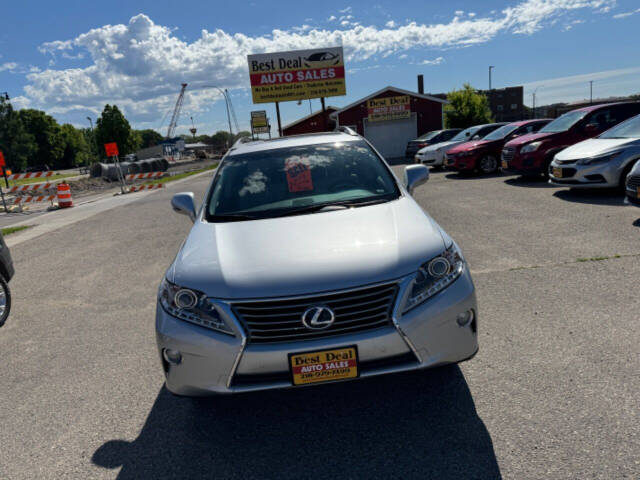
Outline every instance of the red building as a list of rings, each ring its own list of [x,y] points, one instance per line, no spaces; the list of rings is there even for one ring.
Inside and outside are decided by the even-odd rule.
[[[336,126],[335,119],[330,118],[330,114],[338,110],[338,108],[330,106],[327,106],[324,113],[320,110],[287,125],[283,127],[283,136],[294,135],[308,133],[314,133],[334,130]]]
[[[351,127],[370,141],[383,156],[387,158],[403,157],[406,148],[407,142],[426,132],[443,128],[443,106],[448,103],[447,100],[423,94],[388,86],[370,95],[350,104],[331,114],[337,125]]]

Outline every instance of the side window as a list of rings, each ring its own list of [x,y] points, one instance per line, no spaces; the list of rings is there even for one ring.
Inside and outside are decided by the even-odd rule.
[[[613,112],[613,108],[607,108],[605,109],[598,110],[590,114],[586,120],[586,124],[592,124],[596,125],[599,130],[604,130],[608,128],[618,122],[616,119],[617,115]]]

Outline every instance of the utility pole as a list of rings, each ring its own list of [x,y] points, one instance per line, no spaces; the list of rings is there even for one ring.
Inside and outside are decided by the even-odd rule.
[[[532,118],[534,118],[536,117],[535,112],[536,93],[535,90],[532,94]]]
[[[91,117],[88,116],[86,117],[90,124],[90,128],[92,140],[92,147],[91,149],[94,155],[96,155],[96,161],[100,160],[99,159],[99,150],[97,144],[97,140],[95,136],[95,133],[92,120]]]
[[[489,66],[489,91],[493,90],[492,89],[492,69],[496,68],[493,66]]]
[[[591,80],[590,82],[589,80],[590,86],[590,104],[594,103],[593,102],[593,80]]]

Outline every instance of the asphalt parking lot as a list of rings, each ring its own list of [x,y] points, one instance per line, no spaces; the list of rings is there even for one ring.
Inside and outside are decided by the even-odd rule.
[[[460,244],[470,264],[478,291],[480,315],[480,351],[473,360],[457,366],[310,388],[195,400],[171,396],[165,389],[154,338],[155,291],[163,273],[190,228],[188,218],[170,213],[169,199],[176,191],[193,190],[200,199],[212,175],[198,177],[12,247],[17,273],[11,285],[14,294],[12,315],[0,332],[0,389],[0,479],[52,478],[335,478],[507,479],[638,478],[640,470],[640,360],[639,301],[634,279],[640,277],[640,209],[623,205],[622,196],[608,192],[575,193],[505,176],[471,178],[435,171],[428,183],[416,191],[416,199]]]

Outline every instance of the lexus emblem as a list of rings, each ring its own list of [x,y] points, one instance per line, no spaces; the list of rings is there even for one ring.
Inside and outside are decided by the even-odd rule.
[[[302,315],[301,319],[305,327],[312,330],[319,330],[326,329],[334,323],[335,319],[335,314],[329,307],[323,306],[313,306],[306,310]]]

